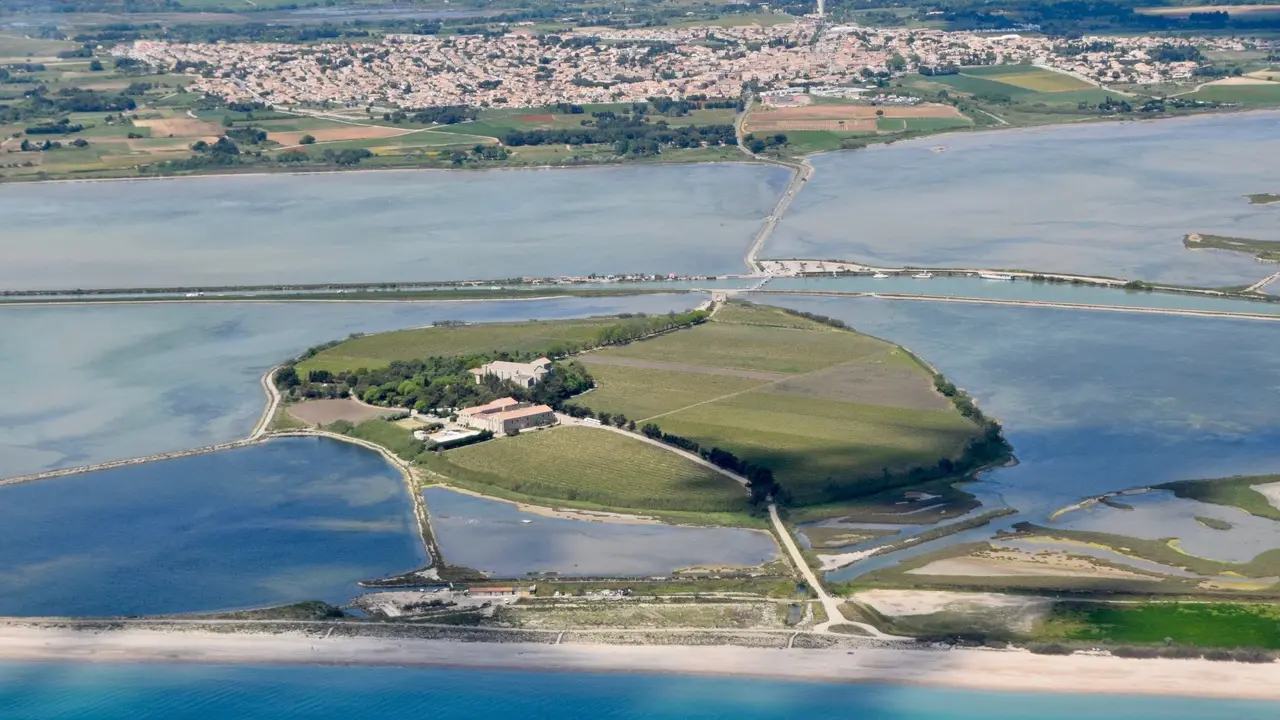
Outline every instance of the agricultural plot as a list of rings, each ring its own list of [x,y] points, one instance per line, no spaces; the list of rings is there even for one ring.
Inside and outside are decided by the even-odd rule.
[[[886,474],[939,463],[943,458],[956,458],[979,429],[933,389],[930,374],[897,346],[857,333],[838,329],[770,307],[730,303],[709,324],[592,354],[600,359],[628,364],[591,365],[599,387],[579,401],[595,411],[622,412],[638,422],[653,422],[666,432],[731,452],[744,461],[770,468],[778,482],[792,493],[795,506],[819,504],[848,494],[849,489],[865,486],[867,495],[879,491]]]
[[[595,338],[601,329],[618,322],[617,318],[589,318],[557,321],[531,321],[519,323],[490,323],[462,326],[446,326],[396,331],[353,338],[320,352],[297,365],[300,375],[317,368],[337,372],[384,367],[396,360],[410,360],[436,356],[451,356],[500,351],[548,353],[563,345],[583,343]]]
[[[1269,107],[1280,103],[1280,82],[1274,82],[1261,81],[1261,84],[1230,85],[1209,85],[1185,97],[1189,99],[1209,102],[1236,103],[1246,107]]]
[[[948,120],[954,125],[969,125],[970,121],[951,105],[928,103],[917,105],[872,105],[865,103],[840,102],[824,102],[785,107],[755,107],[746,120],[746,130],[755,133],[768,133],[794,131],[867,132],[888,132],[901,131],[907,127],[904,121],[917,119]],[[897,119],[896,128],[879,127],[879,120]]]
[[[472,489],[498,488],[532,497],[638,510],[741,513],[750,509],[745,489],[730,478],[669,451],[605,429],[569,426],[533,432],[452,450],[431,461],[432,468]]]
[[[693,403],[706,401],[759,386],[766,381],[730,376],[680,372],[631,366],[617,366],[591,362],[594,355],[585,355],[581,359],[597,382],[598,388],[574,400],[574,404],[597,411],[625,414],[629,418],[640,420],[688,406]]]
[[[757,390],[668,414],[655,420],[665,431],[696,440],[702,445],[721,447],[754,464],[771,468],[780,482],[794,493],[797,505],[817,501],[841,485],[877,478],[883,470],[894,471],[917,464],[934,465],[940,458],[957,456],[974,431],[973,425],[952,411],[928,411],[786,396]]]

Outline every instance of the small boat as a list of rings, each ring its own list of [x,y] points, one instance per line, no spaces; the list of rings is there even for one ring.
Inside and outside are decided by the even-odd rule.
[[[918,279],[931,279],[933,276],[933,274],[927,271],[922,271],[912,276],[913,278]]]
[[[1015,278],[1011,275],[1003,273],[980,272],[979,277],[984,280],[1001,281],[1011,281]]]
[[[883,272],[877,272],[871,277],[878,279],[884,279],[890,277],[889,275]]]

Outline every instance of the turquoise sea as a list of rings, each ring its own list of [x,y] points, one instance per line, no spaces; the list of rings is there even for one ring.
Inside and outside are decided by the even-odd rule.
[[[1089,695],[999,693],[888,685],[785,682],[749,679],[371,667],[279,667],[175,665],[113,665],[50,663],[0,663],[0,717],[45,720],[92,718],[96,720],[205,720],[228,718],[240,720],[346,720],[402,718],[543,718],[749,720],[780,718],[862,718],[882,720],[1079,720],[1146,720],[1205,720],[1280,717],[1279,704],[1253,701]]]

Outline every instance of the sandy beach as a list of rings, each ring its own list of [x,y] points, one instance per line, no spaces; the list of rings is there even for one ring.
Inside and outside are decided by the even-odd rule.
[[[1040,656],[1021,651],[977,650],[926,650],[879,647],[860,649],[769,649],[722,646],[636,646],[512,643],[475,643],[415,639],[330,637],[299,633],[239,634],[130,628],[110,631],[76,631],[68,628],[0,625],[0,661],[181,662],[241,664],[329,664],[468,667],[472,668],[708,675],[760,676],[764,667],[768,677],[786,680],[844,682],[882,682],[1003,691],[1062,692],[1194,696],[1280,700],[1280,666],[1199,660],[1125,659],[1090,655]]]

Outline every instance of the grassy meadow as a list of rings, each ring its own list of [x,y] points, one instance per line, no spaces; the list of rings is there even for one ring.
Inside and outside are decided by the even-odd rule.
[[[1118,644],[1163,644],[1170,639],[1174,644],[1214,648],[1249,648],[1280,649],[1280,605],[1239,603],[1190,603],[1169,602],[1125,605],[1088,603],[1057,603],[1035,635],[1044,639],[1106,642]]]
[[[448,451],[431,461],[431,468],[468,488],[484,492],[492,487],[542,499],[589,503],[600,506],[636,510],[730,513],[747,513],[750,509],[746,490],[734,480],[665,449],[601,428],[566,426],[508,437]]]
[[[1236,507],[1256,516],[1280,521],[1280,509],[1276,508],[1263,494],[1254,489],[1255,486],[1280,482],[1280,474],[1266,476],[1252,476],[1210,480],[1178,481],[1156,486],[1156,488],[1171,491],[1178,497],[1214,504]]]

